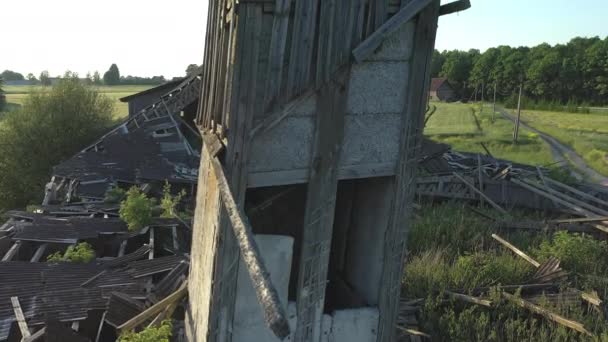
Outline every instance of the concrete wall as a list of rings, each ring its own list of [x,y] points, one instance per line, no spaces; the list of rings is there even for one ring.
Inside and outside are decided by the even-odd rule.
[[[345,136],[340,160],[339,179],[348,179],[394,175],[399,152],[400,131],[403,109],[405,105],[408,80],[409,63],[412,53],[412,44],[414,29],[414,23],[408,23],[386,40],[379,50],[366,61],[353,65],[350,79],[345,122]],[[293,110],[291,114],[270,130],[255,137],[252,144],[249,160],[249,172],[248,183],[250,187],[305,183],[308,179],[317,102],[316,98],[312,97]]]
[[[352,213],[353,217],[347,241],[344,277],[346,281],[364,298],[368,305],[378,305],[381,274],[384,261],[384,241],[386,232],[388,228],[394,184],[393,177],[363,179],[357,182]]]
[[[232,342],[247,342],[251,341],[268,342],[279,342],[280,340],[266,327],[262,309],[259,304],[248,271],[241,258],[238,275],[236,301]],[[288,313],[288,292],[294,239],[288,236],[270,235],[256,235],[255,239],[260,249],[262,259],[270,275],[271,280],[279,295],[279,299]],[[293,308],[292,319],[295,319],[295,308]]]

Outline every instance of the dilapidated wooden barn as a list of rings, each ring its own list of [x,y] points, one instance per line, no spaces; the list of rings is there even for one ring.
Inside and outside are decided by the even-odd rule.
[[[200,166],[189,284],[189,307],[186,324],[189,341],[394,341],[397,311],[414,180],[428,90],[430,65],[439,15],[468,8],[468,1],[457,1],[440,7],[440,0],[218,0],[209,2],[206,50],[197,123],[205,140]]]

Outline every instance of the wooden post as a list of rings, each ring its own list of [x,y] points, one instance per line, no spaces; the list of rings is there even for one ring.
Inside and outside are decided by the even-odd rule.
[[[481,89],[481,95],[480,110],[480,114],[481,114],[483,110],[484,96],[485,84],[482,80]]]
[[[9,250],[4,256],[2,260],[3,262],[6,261],[11,261],[13,257],[17,254],[19,250],[21,245],[21,241],[18,241],[14,243]]]
[[[45,243],[41,245],[40,245],[32,257],[30,261],[31,262],[38,262],[46,250],[49,244]]]
[[[519,88],[518,105],[517,111],[517,115],[514,132],[513,141],[515,143],[517,143],[519,134],[520,121],[521,115],[521,101],[522,93],[523,83],[521,83]]]

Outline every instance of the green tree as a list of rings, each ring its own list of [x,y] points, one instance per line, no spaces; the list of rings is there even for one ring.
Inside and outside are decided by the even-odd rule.
[[[50,75],[49,77],[49,72],[45,70],[46,71],[42,71],[39,77],[40,83],[44,86],[50,86],[51,84]]]
[[[197,74],[199,70],[199,66],[196,64],[189,64],[186,70],[186,76],[188,77]]]
[[[432,58],[431,67],[431,77],[435,78],[439,76],[445,61],[445,57],[442,53],[437,50],[434,50]]]
[[[120,73],[118,68],[116,64],[112,64],[109,69],[109,70],[104,73],[103,80],[106,85],[118,85],[120,82]]]
[[[463,91],[467,86],[467,84],[473,64],[473,56],[470,52],[455,50],[446,53],[445,60],[441,71],[440,76],[448,78],[451,84],[459,91]]]
[[[93,84],[96,85],[102,85],[102,82],[100,74],[98,71],[95,71],[93,75]]]
[[[9,70],[4,70],[0,75],[5,81],[20,81],[24,80],[24,76],[21,74],[20,73]]]
[[[52,167],[77,152],[100,136],[112,123],[113,101],[94,90],[81,84],[77,79],[70,78],[62,80],[47,92],[33,92],[25,99],[21,109],[7,113],[0,128],[0,191],[0,209],[23,207],[32,202],[40,202],[43,194],[42,190],[47,181]]]
[[[38,81],[34,74],[32,73],[28,73],[27,78],[28,81],[32,84],[36,84]]]

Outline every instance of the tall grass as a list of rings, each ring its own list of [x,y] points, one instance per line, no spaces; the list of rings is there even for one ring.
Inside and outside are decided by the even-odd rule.
[[[608,326],[602,314],[590,309],[583,301],[576,302],[560,300],[554,302],[541,298],[535,303],[570,319],[583,323],[596,336],[587,337],[505,301],[496,287],[482,295],[492,301],[492,307],[488,308],[445,299],[444,290],[457,290],[468,294],[475,288],[527,283],[536,268],[487,237],[496,230],[488,221],[471,213],[466,206],[448,203],[435,206],[424,205],[419,218],[410,230],[408,244],[410,252],[403,276],[403,296],[410,298],[427,298],[418,315],[418,321],[422,330],[431,334],[434,341],[608,341]],[[588,236],[563,232],[548,234],[507,233],[501,232],[502,236],[527,253],[541,262],[552,256],[560,258],[562,267],[575,275],[561,285],[563,289],[572,286],[585,290],[597,290],[603,300],[608,294],[608,280],[603,277],[608,271],[608,244]],[[515,212],[516,217],[530,217],[529,213]]]

